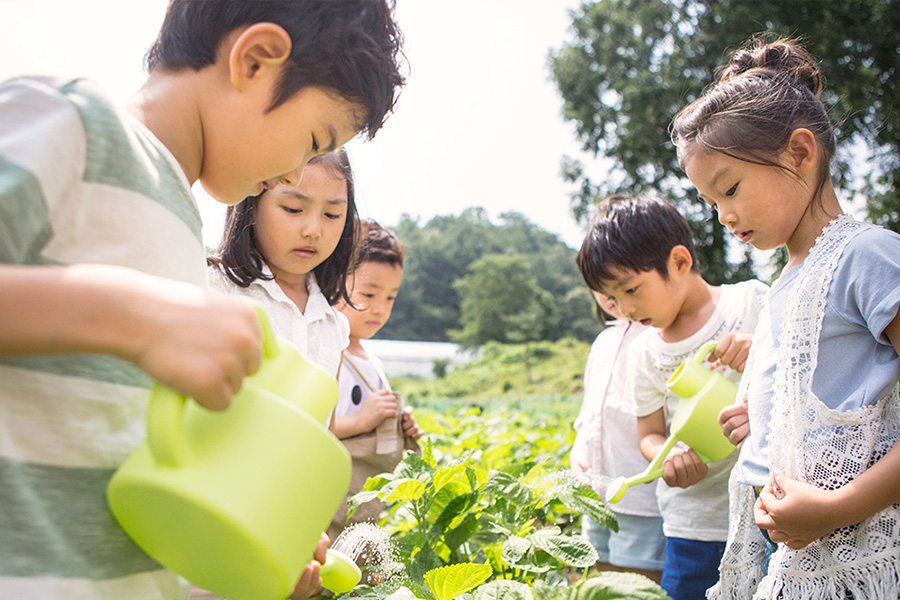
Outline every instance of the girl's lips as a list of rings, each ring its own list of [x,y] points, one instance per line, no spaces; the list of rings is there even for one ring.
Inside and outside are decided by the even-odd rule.
[[[317,253],[317,249],[310,247],[303,248],[295,249],[294,252],[297,255],[304,258],[310,258],[314,257]]]
[[[747,231],[735,231],[734,234],[743,242],[748,242],[752,237],[753,233],[752,229]]]
[[[646,326],[650,326],[652,322],[653,321],[649,318],[639,319],[639,323]]]

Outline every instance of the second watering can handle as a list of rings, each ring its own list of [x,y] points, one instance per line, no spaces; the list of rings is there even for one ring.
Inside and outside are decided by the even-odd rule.
[[[695,354],[690,360],[693,360],[697,364],[702,366],[702,364],[705,359],[717,346],[717,342],[714,340],[710,340],[701,345]]]
[[[185,455],[185,448],[183,436],[183,421],[187,397],[163,384],[156,383],[151,391],[147,412],[147,443],[154,458],[158,463],[171,467],[178,467],[184,463]],[[262,329],[262,348],[264,360],[277,357],[281,351],[267,314],[260,304],[251,301]]]

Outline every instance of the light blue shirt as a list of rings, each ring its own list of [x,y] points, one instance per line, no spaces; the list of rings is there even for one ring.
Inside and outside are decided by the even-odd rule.
[[[896,316],[900,305],[900,234],[874,227],[861,233],[848,243],[835,270],[827,296],[818,350],[817,364],[812,381],[812,392],[829,408],[843,412],[851,412],[876,403],[887,394],[900,377],[900,357],[883,332]],[[753,340],[753,371],[744,375],[750,377],[748,402],[751,434],[742,447],[737,467],[739,482],[762,487],[769,480],[767,439],[771,412],[775,368],[784,311],[802,269],[802,265],[785,274],[773,285]]]

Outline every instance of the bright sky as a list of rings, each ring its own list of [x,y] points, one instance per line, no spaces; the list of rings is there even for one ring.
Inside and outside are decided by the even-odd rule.
[[[360,214],[391,226],[407,213],[423,224],[435,215],[457,215],[467,207],[483,206],[493,220],[506,211],[518,211],[574,248],[580,245],[583,229],[574,222],[569,209],[570,187],[561,180],[559,164],[563,154],[580,155],[572,127],[560,117],[562,103],[548,74],[548,51],[562,46],[570,22],[568,11],[579,6],[579,0],[456,0],[447,3],[430,0],[398,0],[397,17],[406,39],[405,51],[411,66],[407,83],[394,113],[372,143],[355,140],[348,146],[356,173]],[[0,79],[23,74],[81,75],[97,79],[117,100],[125,99],[143,83],[142,58],[155,37],[168,3],[164,0],[0,0]],[[201,193],[199,201],[204,221],[204,240],[214,247],[220,239],[225,209]]]

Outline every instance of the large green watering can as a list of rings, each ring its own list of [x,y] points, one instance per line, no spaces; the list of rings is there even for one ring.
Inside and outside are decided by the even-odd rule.
[[[142,549],[164,566],[198,586],[230,600],[281,600],[291,593],[350,485],[351,459],[341,443],[322,425],[338,400],[337,380],[304,358],[296,348],[276,338],[263,308],[255,307],[263,330],[263,361],[258,373],[246,379],[227,410],[213,413],[167,387],[157,384],[151,394],[147,416],[147,439],[113,475],[106,494],[115,519]],[[331,550],[321,572],[324,587],[336,592],[350,591],[360,579],[359,568],[343,554]]]
[[[620,501],[631,486],[649,482],[662,476],[664,471],[663,464],[672,448],[680,441],[692,448],[705,463],[722,461],[736,448],[722,432],[718,420],[718,414],[725,407],[735,402],[738,387],[720,373],[710,371],[702,365],[703,360],[716,346],[716,341],[709,341],[702,345],[694,355],[679,366],[667,382],[667,387],[681,398],[673,416],[669,435],[660,452],[643,472],[628,478],[620,477],[614,480],[607,489],[605,496],[606,501],[612,503]]]

